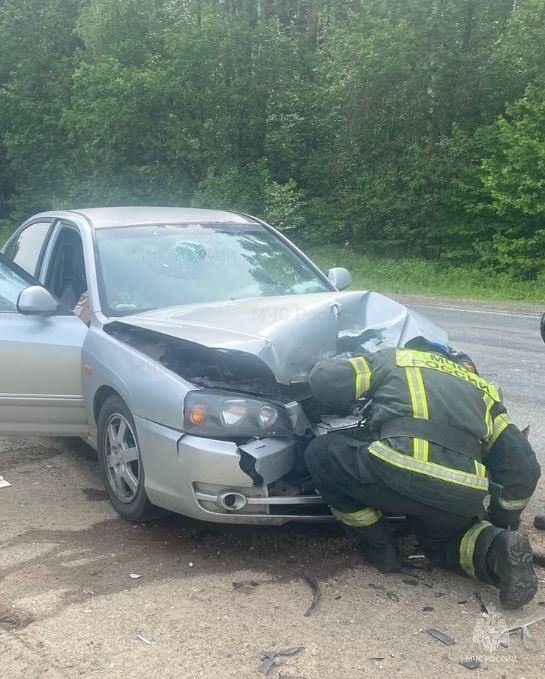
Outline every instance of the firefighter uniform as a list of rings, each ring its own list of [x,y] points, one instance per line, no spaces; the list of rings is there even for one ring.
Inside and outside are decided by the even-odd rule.
[[[350,411],[357,399],[372,399],[363,441],[336,433],[315,438],[304,454],[312,477],[337,518],[356,534],[385,571],[399,566],[390,526],[381,513],[406,513],[422,547],[432,562],[498,586],[505,607],[518,607],[532,598],[537,588],[529,543],[523,535],[510,529],[518,528],[521,514],[536,486],[541,472],[531,445],[508,417],[499,392],[493,384],[453,360],[447,352],[406,349],[388,349],[347,359],[332,359],[319,362],[311,372],[310,383],[314,395],[332,414]],[[492,495],[487,513],[484,508],[485,496]]]

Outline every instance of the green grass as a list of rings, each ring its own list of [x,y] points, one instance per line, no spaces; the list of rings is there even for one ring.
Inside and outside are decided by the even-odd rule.
[[[530,303],[541,303],[545,301],[545,280],[530,281],[514,280],[505,274],[492,273],[477,266],[458,266],[418,259],[396,259],[357,254],[342,247],[331,246],[305,247],[305,252],[324,270],[336,266],[343,266],[350,270],[354,279],[353,288],[374,290],[385,293],[411,293],[432,296],[441,296],[465,299],[477,299],[501,301],[522,301]]]

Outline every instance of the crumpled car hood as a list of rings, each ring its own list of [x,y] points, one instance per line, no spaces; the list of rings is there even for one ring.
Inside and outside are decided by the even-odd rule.
[[[339,354],[339,346],[355,337],[359,350],[374,351],[384,346],[400,346],[413,337],[421,335],[433,341],[446,342],[447,338],[445,331],[428,319],[385,296],[374,292],[350,291],[259,298],[177,306],[115,319],[120,323],[146,329],[218,350],[250,353],[261,359],[270,369],[279,383],[288,384],[305,379],[317,360]],[[377,332],[360,337],[367,329]]]

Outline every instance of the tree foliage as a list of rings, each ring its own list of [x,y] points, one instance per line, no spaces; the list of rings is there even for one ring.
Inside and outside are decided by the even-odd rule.
[[[545,234],[542,225],[545,209],[545,0],[156,0],[0,0],[0,223],[10,229],[31,212],[52,207],[125,204],[183,204],[241,210],[267,218],[299,239],[349,243],[354,251],[474,262],[523,277],[538,276],[544,267]]]

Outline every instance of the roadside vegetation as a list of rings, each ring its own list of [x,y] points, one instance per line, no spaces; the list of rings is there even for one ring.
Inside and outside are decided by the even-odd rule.
[[[4,237],[27,216],[42,209],[99,205],[156,204],[191,205],[241,210],[266,218],[299,242],[315,247],[349,242],[355,270],[368,280],[367,257],[373,257],[375,278],[409,290],[538,299],[545,260],[545,0],[134,0],[0,0],[0,229]]]
[[[354,279],[353,289],[372,290],[383,293],[399,293],[449,297],[463,299],[478,299],[496,301],[521,301],[540,304],[545,303],[545,279],[540,277],[532,280],[515,279],[510,275],[480,268],[419,259],[388,258],[380,255],[362,254],[354,252],[351,248],[335,246],[319,246],[306,249],[306,253],[325,271],[334,266],[343,266],[349,269]]]

